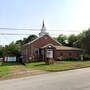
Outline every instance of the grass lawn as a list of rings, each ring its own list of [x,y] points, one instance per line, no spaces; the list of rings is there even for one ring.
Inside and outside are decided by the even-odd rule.
[[[5,76],[7,76],[9,74],[10,68],[7,66],[4,67],[0,66],[0,77]]]
[[[50,72],[61,71],[69,70],[82,68],[86,67],[90,67],[90,61],[60,61],[56,63],[51,65],[46,65],[45,62],[38,62],[28,63],[24,66],[25,65],[21,65],[16,63],[7,63],[1,64],[0,62],[0,78],[9,76],[10,77],[14,75],[14,73],[18,73],[17,74],[20,72],[24,72],[25,75],[27,71],[34,71],[35,74],[36,70],[46,71]],[[21,77],[21,74],[18,76]],[[8,75],[12,74],[11,75],[11,76]],[[23,78],[23,73],[22,76]],[[30,73],[31,75],[31,72]]]
[[[57,71],[62,71],[69,70],[82,68],[86,67],[90,67],[90,61],[62,61],[54,64],[48,65],[45,64],[45,62],[36,62],[27,64],[26,67],[30,69],[36,69],[48,71],[54,72]]]
[[[9,75],[10,74],[12,74],[12,71],[16,70],[14,69],[20,69],[21,71],[24,67],[25,69],[25,67],[16,63],[3,63],[3,65],[0,61],[0,78],[3,77],[5,77]],[[19,68],[17,68],[17,67],[18,67]]]

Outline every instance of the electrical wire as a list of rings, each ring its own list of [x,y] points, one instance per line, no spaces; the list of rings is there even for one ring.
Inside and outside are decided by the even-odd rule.
[[[40,31],[40,29],[31,29],[27,28],[29,29],[25,28],[27,29],[23,28],[0,28],[0,30],[12,30],[10,31],[16,30],[21,31],[19,30],[24,31],[22,30],[26,31],[24,30],[33,31]],[[79,30],[75,31],[77,30],[65,30],[53,29],[47,29],[47,31],[58,31],[71,32],[81,32]]]

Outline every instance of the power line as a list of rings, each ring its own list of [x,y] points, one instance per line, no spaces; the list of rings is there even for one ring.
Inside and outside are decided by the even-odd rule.
[[[0,28],[0,30],[41,30],[39,29],[30,29],[18,28]]]
[[[29,34],[24,34],[12,33],[0,33],[0,35],[31,35]]]
[[[27,29],[23,28],[0,28],[0,30],[12,30],[10,31],[16,30],[20,31],[20,30],[24,31],[22,30],[26,31],[24,30],[33,31],[40,31],[40,29],[33,29],[25,28]],[[79,30],[75,31],[77,30],[65,30],[53,29],[47,29],[47,31],[58,31],[71,32],[81,32]]]

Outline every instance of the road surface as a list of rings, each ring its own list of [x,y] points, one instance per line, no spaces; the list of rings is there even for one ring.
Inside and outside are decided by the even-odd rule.
[[[90,90],[90,68],[85,68],[83,69],[71,70],[69,71],[57,72],[46,74],[40,75],[29,77],[27,77],[15,79],[0,81],[0,90]]]

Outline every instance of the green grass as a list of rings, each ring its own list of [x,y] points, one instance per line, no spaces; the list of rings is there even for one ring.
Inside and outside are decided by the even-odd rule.
[[[90,61],[62,61],[60,62],[55,64],[47,65],[46,66],[45,62],[40,62],[30,63],[25,66],[30,69],[35,69],[49,71],[53,72],[58,71],[62,71],[74,69],[82,68],[86,67],[90,67]]]
[[[8,66],[2,66],[0,62],[0,77],[7,76],[10,72],[10,67]]]
[[[38,62],[28,63],[24,66],[25,65],[21,65],[16,63],[3,63],[2,65],[0,61],[0,78],[3,77],[5,77],[9,75],[10,73],[11,75],[13,70],[13,72],[18,70],[22,71],[23,70],[40,70],[53,72],[58,71],[62,71],[74,69],[82,68],[86,67],[90,67],[90,61],[60,61],[54,64],[48,65],[46,65],[45,62]]]
[[[14,66],[19,66],[17,63],[13,62],[4,63],[0,62],[0,78],[3,77],[8,76],[8,75],[12,73],[10,72]]]

